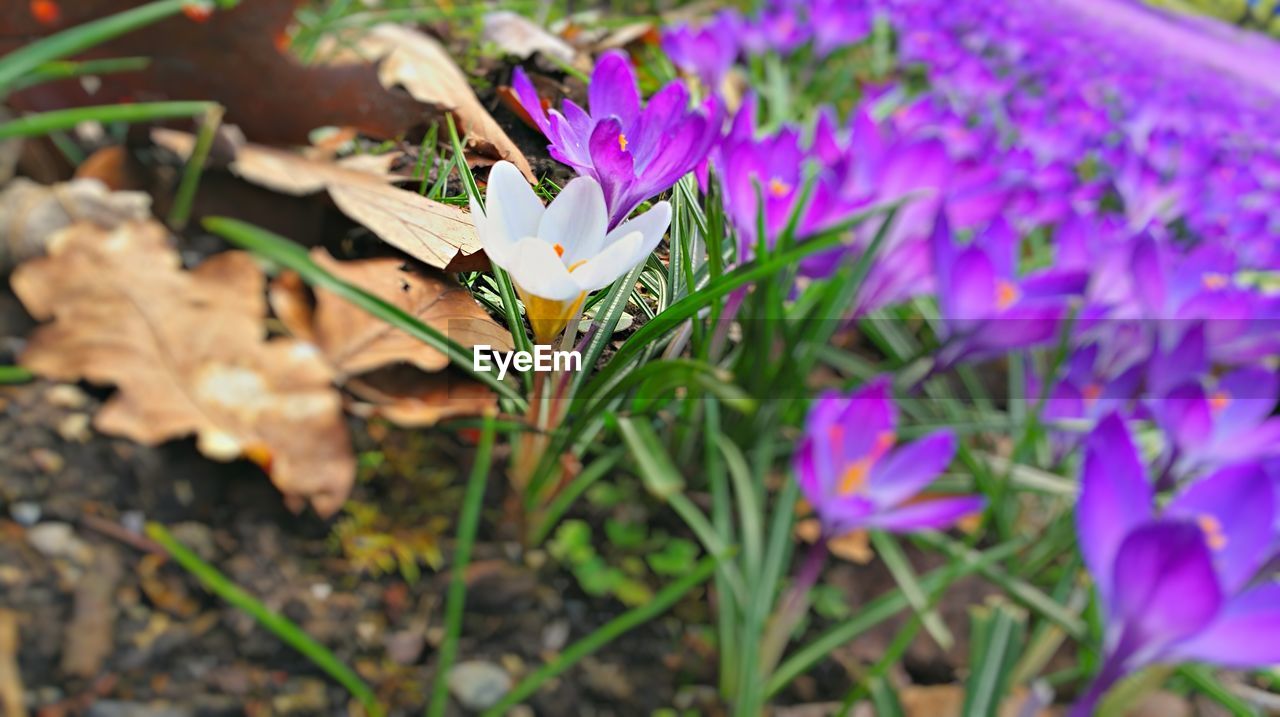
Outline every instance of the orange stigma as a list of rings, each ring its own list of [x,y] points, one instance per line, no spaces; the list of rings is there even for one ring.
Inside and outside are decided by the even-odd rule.
[[[999,280],[996,286],[996,305],[998,309],[1003,310],[1007,309],[1017,302],[1020,297],[1020,292],[1017,286],[1006,280]]]
[[[626,151],[629,143],[627,138],[625,134],[620,134],[618,139],[621,152],[622,151]]]
[[[1219,412],[1231,403],[1231,397],[1226,391],[1217,391],[1209,399],[1210,408],[1214,412]]]
[[[1096,384],[1088,384],[1081,390],[1086,404],[1091,405],[1097,401],[1102,392],[1101,387]]]
[[[1208,546],[1215,552],[1220,551],[1225,548],[1228,543],[1228,539],[1223,532],[1223,528],[1220,522],[1215,516],[1208,514],[1202,514],[1197,517],[1197,523],[1205,535]]]
[[[563,257],[565,250],[564,246],[559,243],[555,243],[553,246],[554,251],[558,257]]]
[[[791,191],[792,187],[788,184],[777,177],[771,179],[768,185],[768,190],[771,195],[775,197],[783,197]]]
[[[1202,280],[1202,284],[1206,289],[1215,290],[1224,288],[1228,285],[1230,281],[1228,277],[1220,273],[1208,273],[1203,276]]]

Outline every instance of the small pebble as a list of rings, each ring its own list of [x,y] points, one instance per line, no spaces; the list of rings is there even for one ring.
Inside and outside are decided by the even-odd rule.
[[[457,664],[450,671],[447,678],[449,690],[463,707],[472,711],[482,711],[496,704],[512,687],[512,679],[500,666],[484,661],[469,661]]]
[[[27,541],[41,554],[50,558],[64,558],[83,563],[92,557],[92,549],[77,537],[73,527],[69,524],[60,522],[46,522],[32,527],[26,533]]]
[[[19,501],[10,505],[10,515],[13,520],[24,527],[30,527],[36,524],[40,519],[42,512],[40,505],[37,503],[29,501]]]

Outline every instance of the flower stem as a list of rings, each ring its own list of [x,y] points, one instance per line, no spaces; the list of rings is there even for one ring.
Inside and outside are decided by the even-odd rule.
[[[796,575],[765,630],[761,645],[761,676],[767,678],[779,661],[793,631],[808,610],[810,592],[820,576],[828,553],[826,540],[820,539],[810,546]]]

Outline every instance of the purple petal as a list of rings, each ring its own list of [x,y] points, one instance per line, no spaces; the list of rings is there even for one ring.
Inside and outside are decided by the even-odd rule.
[[[589,108],[593,117],[601,119],[611,116],[618,118],[624,127],[630,127],[639,114],[640,101],[637,80],[626,55],[619,51],[611,51],[604,54],[597,63],[588,85]]]
[[[620,122],[615,118],[609,118],[599,123],[590,137],[590,152],[594,165],[592,175],[598,179],[604,192],[606,204],[609,209],[609,228],[612,229],[622,222],[635,206],[626,199],[627,190],[636,182],[632,155],[622,148],[622,135]]]
[[[1080,546],[1086,565],[1097,581],[1100,594],[1105,602],[1110,599],[1112,567],[1116,553],[1125,537],[1133,528],[1150,518],[1154,494],[1126,426],[1118,413],[1103,418],[1086,440],[1085,455],[1081,478],[1081,489],[1076,514],[1076,523]]]
[[[1228,601],[1216,619],[1204,630],[1176,647],[1175,654],[1178,659],[1202,661],[1233,669],[1259,668],[1280,663],[1280,640],[1274,639],[1280,632],[1280,583],[1273,582],[1253,588]]]
[[[1172,517],[1180,517],[1199,524],[1204,531],[1224,590],[1234,593],[1250,581],[1270,552],[1274,519],[1275,501],[1271,480],[1257,465],[1248,464],[1223,469],[1192,484],[1167,506],[1165,513]]]
[[[985,507],[985,499],[979,495],[947,498],[928,499],[874,515],[868,519],[867,526],[891,532],[907,532],[947,528],[964,518],[979,512]]]
[[[876,504],[884,507],[895,506],[918,494],[944,470],[954,457],[956,449],[956,438],[950,431],[940,431],[898,448],[874,466],[867,488],[868,493]]]
[[[521,105],[543,134],[549,137],[550,129],[546,111],[532,83],[522,68],[516,67],[513,74],[512,86]]]
[[[1156,659],[1164,648],[1203,629],[1214,619],[1223,603],[1223,597],[1203,533],[1194,523],[1162,521],[1149,523],[1136,528],[1126,536],[1118,549],[1110,572],[1114,591],[1109,613],[1114,625],[1122,630],[1122,643],[1128,642],[1135,653],[1146,653],[1149,659]]]

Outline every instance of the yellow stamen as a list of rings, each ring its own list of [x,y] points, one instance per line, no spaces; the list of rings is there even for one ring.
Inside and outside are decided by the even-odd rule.
[[[1208,514],[1202,514],[1197,517],[1197,523],[1205,535],[1208,546],[1215,552],[1220,551],[1225,548],[1229,541],[1223,532],[1223,528],[1220,522],[1215,516]]]
[[[1220,273],[1208,273],[1203,276],[1202,280],[1202,284],[1206,289],[1215,290],[1221,289],[1227,286],[1230,282],[1229,277]]]
[[[791,185],[776,177],[771,179],[768,185],[768,191],[775,197],[782,197],[788,194],[792,189]]]
[[[1003,310],[1007,309],[1015,303],[1020,297],[1020,292],[1017,286],[1006,280],[1001,280],[997,282],[996,291],[996,305],[998,309]]]
[[[627,151],[628,141],[625,134],[619,134],[619,144],[621,151]]]
[[[563,245],[559,243],[555,243],[553,246],[554,251],[558,257],[563,257],[565,250]]]
[[[1228,406],[1231,401],[1231,397],[1226,391],[1218,391],[1209,398],[1210,409],[1214,412],[1219,412]]]

